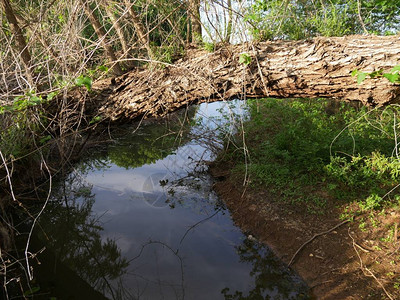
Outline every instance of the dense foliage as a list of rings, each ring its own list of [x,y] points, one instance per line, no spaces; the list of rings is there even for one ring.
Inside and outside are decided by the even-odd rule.
[[[235,164],[238,174],[243,174],[248,169],[250,182],[255,187],[266,187],[285,202],[306,204],[310,212],[321,212],[330,198],[340,202],[357,201],[362,209],[373,209],[382,207],[385,200],[397,204],[400,197],[396,189],[400,179],[400,163],[398,159],[398,125],[399,106],[390,106],[385,109],[371,109],[353,107],[347,104],[323,100],[288,100],[266,99],[251,102],[250,107],[251,120],[245,123],[244,128],[246,144],[242,144],[240,139],[231,147],[234,160],[244,162]],[[243,151],[235,151],[236,147],[246,147],[249,154],[247,165],[241,157]],[[326,198],[324,190],[330,195]]]
[[[352,0],[348,1],[338,0],[309,1],[307,0],[298,1],[288,0],[283,1],[273,0],[256,0],[249,10],[247,18],[254,26],[252,32],[255,37],[261,39],[274,39],[278,38],[289,39],[303,39],[320,35],[325,36],[341,36],[349,34],[360,34],[364,33],[383,34],[392,34],[397,33],[400,27],[400,21],[398,17],[400,10],[400,2],[393,0],[386,0],[366,1]]]

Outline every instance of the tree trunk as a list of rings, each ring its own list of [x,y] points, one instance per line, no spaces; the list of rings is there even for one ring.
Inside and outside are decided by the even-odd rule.
[[[200,44],[202,40],[202,30],[200,16],[200,0],[188,0],[188,12],[189,18],[191,25],[191,35],[192,39],[191,41],[195,44]]]
[[[228,12],[228,18],[229,18],[226,29],[226,35],[224,41],[226,43],[230,43],[232,34],[233,26],[233,15],[232,4],[231,0],[227,0]]]
[[[158,70],[146,70],[139,72],[133,72],[112,80],[114,85],[105,87],[104,83],[95,84],[93,88],[98,91],[97,98],[93,100],[92,112],[96,112],[112,120],[137,118],[164,115],[170,112],[194,103],[217,101],[249,97],[271,97],[332,98],[349,101],[360,101],[367,105],[382,105],[400,101],[400,86],[389,82],[386,78],[367,79],[360,85],[351,74],[354,69],[367,72],[381,69],[388,71],[394,66],[400,64],[400,38],[396,36],[377,37],[373,36],[349,36],[337,38],[318,38],[302,41],[277,41],[224,47],[212,53],[201,50],[193,50],[187,54],[188,58]],[[244,48],[251,59],[247,66],[238,62]]]
[[[28,81],[33,85],[33,78],[31,70],[30,71],[31,57],[25,39],[24,35],[19,25],[9,0],[1,0],[2,5],[8,22],[10,26],[11,31],[15,38],[16,49],[19,53],[22,62],[27,73]]]
[[[81,2],[88,17],[94,29],[100,40],[103,47],[106,51],[108,57],[111,61],[113,63],[112,67],[113,71],[116,75],[120,75],[123,73],[121,68],[118,62],[114,52],[112,48],[108,43],[107,39],[106,38],[106,33],[105,31],[92,10],[89,5],[88,1],[86,0],[81,0]]]
[[[153,54],[152,50],[150,46],[149,36],[146,32],[144,27],[139,17],[135,11],[132,3],[130,3],[130,0],[124,0],[126,7],[127,8],[132,20],[131,20],[135,29],[138,39],[140,44],[146,48],[149,58],[151,59],[153,58]]]
[[[115,29],[121,44],[123,53],[124,53],[124,57],[129,55],[129,49],[128,42],[125,37],[123,29],[120,23],[120,21],[116,16],[113,11],[113,6],[115,5],[111,2],[110,4],[108,1],[104,1],[104,8],[112,24]]]

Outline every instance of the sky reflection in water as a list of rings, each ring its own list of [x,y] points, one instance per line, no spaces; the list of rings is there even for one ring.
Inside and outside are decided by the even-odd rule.
[[[212,129],[207,132],[214,139],[219,131],[215,118],[221,115],[219,109],[231,110],[224,103],[202,104],[195,116],[206,116],[190,127],[184,135],[201,137],[196,139],[186,138],[182,146],[174,144],[165,149],[165,157],[141,166],[129,167],[129,163],[119,163],[119,159],[113,159],[120,153],[129,156],[130,152],[122,147],[135,147],[135,138],[148,135],[149,140],[156,140],[155,131],[148,131],[145,127],[130,136],[128,132],[119,137],[103,156],[84,161],[69,175],[67,189],[63,186],[59,191],[67,191],[67,197],[73,196],[66,205],[61,196],[55,196],[49,214],[59,207],[83,207],[86,201],[90,202],[90,217],[86,216],[85,221],[98,226],[94,229],[102,244],[111,243],[120,251],[120,257],[108,256],[121,262],[121,270],[112,274],[103,273],[102,278],[96,279],[92,274],[94,270],[80,270],[80,274],[98,289],[104,289],[104,293],[108,298],[135,299],[261,299],[308,299],[303,293],[306,289],[299,279],[289,273],[271,254],[269,250],[246,238],[233,223],[229,214],[211,190],[212,182],[204,165],[198,163],[200,159],[211,160],[213,155],[207,146],[205,126]],[[73,254],[64,253],[66,261],[71,262],[80,255],[80,245]],[[149,144],[142,152],[151,151],[164,145],[160,140]],[[56,232],[66,235],[70,233],[55,229],[48,233],[54,241],[58,239]],[[230,128],[226,120],[220,120],[223,128]],[[236,115],[243,115],[240,108],[236,108]],[[109,284],[99,284],[105,277]],[[98,264],[103,260],[99,258],[94,260]],[[52,248],[57,248],[58,243],[54,242]],[[148,152],[148,157],[158,157]],[[143,141],[139,139],[138,143],[143,147]],[[104,269],[100,265],[92,268]],[[82,228],[81,232],[89,231]],[[220,141],[214,141],[212,146]],[[105,247],[99,250],[106,251]]]

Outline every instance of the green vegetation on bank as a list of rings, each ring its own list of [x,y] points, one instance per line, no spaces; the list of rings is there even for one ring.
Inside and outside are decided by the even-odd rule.
[[[356,202],[362,212],[399,204],[400,196],[396,188],[400,181],[400,161],[398,157],[398,138],[400,106],[392,105],[382,109],[370,109],[322,99],[313,100],[303,99],[264,99],[249,101],[249,120],[244,123],[245,140],[239,133],[236,140],[229,145],[223,159],[235,162],[233,172],[237,176],[243,176],[247,173],[250,185],[254,188],[268,189],[277,200],[307,208],[308,213],[323,214],[327,204],[339,205]],[[246,161],[243,157],[243,147],[247,150],[248,156]]]
[[[284,39],[295,40],[304,39],[316,36],[340,36],[352,34],[360,34],[371,33],[381,35],[398,33],[399,27],[399,20],[398,16],[400,7],[399,2],[395,0],[378,0],[370,1],[348,0],[292,1],[264,0],[256,0],[249,8],[245,19],[254,26],[250,30],[254,38],[263,40],[278,39]]]
[[[44,134],[44,129],[47,123],[46,118],[43,117],[43,112],[39,110],[41,109],[29,108],[25,108],[19,109],[9,113],[0,114],[0,123],[2,129],[0,133],[0,151],[6,161],[13,160],[29,154],[36,146],[36,148],[44,144],[50,137]]]

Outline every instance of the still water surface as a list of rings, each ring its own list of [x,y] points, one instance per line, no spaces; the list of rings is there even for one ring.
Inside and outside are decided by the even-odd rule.
[[[307,288],[301,280],[292,273],[274,257],[270,250],[244,234],[233,223],[229,214],[212,190],[212,179],[207,173],[207,165],[203,162],[214,159],[213,150],[221,146],[220,135],[233,130],[232,119],[245,115],[239,103],[220,103],[204,104],[187,112],[186,119],[182,116],[171,118],[167,121],[148,123],[111,130],[108,137],[112,142],[91,151],[58,186],[40,220],[39,237],[62,265],[74,271],[92,287],[110,299],[308,299]]]

